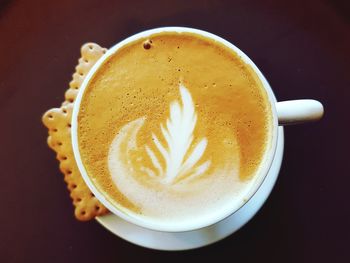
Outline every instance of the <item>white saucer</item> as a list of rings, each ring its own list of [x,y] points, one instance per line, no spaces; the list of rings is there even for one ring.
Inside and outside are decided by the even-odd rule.
[[[277,179],[282,162],[284,143],[284,138],[283,127],[279,127],[278,142],[275,157],[269,172],[260,188],[250,200],[241,208],[229,217],[211,226],[201,229],[193,231],[176,233],[162,232],[146,229],[127,222],[115,215],[111,214],[96,218],[97,221],[107,229],[116,235],[134,244],[144,247],[153,249],[173,251],[178,250],[185,250],[197,248],[211,244],[220,240],[230,235],[235,232],[248,222],[258,211],[262,206],[271,192]]]

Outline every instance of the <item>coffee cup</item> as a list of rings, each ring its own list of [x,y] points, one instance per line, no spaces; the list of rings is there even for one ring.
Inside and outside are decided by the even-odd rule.
[[[72,120],[72,142],[74,154],[81,175],[95,197],[113,213],[131,223],[154,230],[170,232],[180,232],[198,229],[212,225],[235,213],[256,193],[268,173],[275,156],[278,137],[278,126],[319,120],[323,114],[323,106],[319,101],[307,99],[277,102],[269,84],[259,69],[248,56],[231,43],[211,33],[196,29],[181,27],[163,27],[138,33],[116,44],[95,64],[86,77],[80,89],[74,105]],[[167,120],[160,124],[159,133],[150,135],[150,140],[157,152],[141,139],[136,137],[142,128],[147,131],[147,120],[157,119],[159,114],[149,118],[139,116],[133,120],[127,112],[137,107],[137,103],[144,99],[136,97],[144,91],[135,89],[134,83],[138,83],[136,77],[129,77],[136,71],[119,73],[118,84],[123,86],[123,96],[113,96],[114,92],[121,92],[109,84],[115,73],[113,66],[118,64],[118,72],[124,70],[127,61],[137,68],[148,67],[147,63],[138,65],[138,57],[126,49],[142,42],[143,52],[162,47],[164,41],[170,46],[165,62],[158,62],[165,57],[147,54],[147,62],[160,64],[159,73],[163,70],[160,63],[172,63],[181,56],[170,52],[181,52],[181,41],[186,42],[183,53],[189,45],[203,45],[203,56],[200,50],[194,56],[193,61],[202,61],[213,52],[219,59],[223,52],[232,52],[232,59],[224,59],[223,63],[240,63],[236,68],[245,70],[243,75],[236,75],[245,83],[255,82],[258,92],[251,95],[243,89],[237,96],[243,99],[244,106],[237,115],[252,134],[251,139],[260,138],[262,133],[252,130],[245,116],[253,112],[260,113],[259,108],[248,110],[261,102],[264,114],[255,118],[257,122],[262,122],[261,118],[266,118],[266,124],[262,123],[259,129],[267,126],[263,143],[255,145],[263,149],[256,165],[249,155],[254,147],[244,140],[229,136],[222,140],[212,140],[201,133],[195,134],[201,116],[208,116],[209,109],[217,109],[218,100],[213,100],[212,107],[204,102],[216,96],[216,90],[221,88],[221,78],[214,80],[209,89],[207,84],[198,83],[198,96],[195,89],[188,88],[195,85],[185,77],[191,74],[191,67],[179,66],[177,78],[178,83],[168,82],[168,86],[179,86],[163,94],[169,94],[169,102],[162,113],[169,115]],[[106,127],[113,130],[113,122],[98,120],[106,118],[101,109],[128,104],[124,114],[117,120],[123,120],[123,126],[119,127],[114,138],[104,132]],[[212,127],[223,125],[226,135],[231,125],[227,120],[231,118],[230,111],[230,101],[221,96],[223,106],[217,116],[210,116],[215,124],[211,125],[207,118],[206,123],[208,127],[199,128],[211,135]],[[108,179],[99,179],[98,172],[105,173],[107,168],[117,189],[119,201],[114,202],[110,191],[111,183],[104,188],[103,184]],[[143,95],[149,102],[151,110],[144,115],[154,114],[162,95],[153,91],[147,95]],[[86,93],[92,85],[98,86],[102,91],[108,86],[111,90],[110,99],[103,99],[96,104],[98,93]],[[225,145],[222,155],[227,162],[218,170],[216,143]],[[90,148],[92,143],[95,149],[109,147],[105,154],[92,154],[90,158],[84,148]],[[145,213],[137,206],[147,203],[155,215]],[[241,123],[236,128],[239,137],[245,132]],[[245,105],[245,96],[251,96],[255,102]],[[229,158],[229,152],[242,152],[236,157]],[[149,166],[139,166],[137,162],[144,163],[147,157]],[[198,209],[198,217],[187,214]],[[226,178],[225,173],[232,170],[232,178]],[[142,144],[143,155],[135,156],[141,152],[137,144]],[[226,200],[215,202],[223,195],[228,196]],[[205,51],[207,45],[214,47],[210,52]],[[221,175],[213,179],[207,173]],[[232,87],[242,87],[233,80]],[[228,182],[234,182],[238,187],[230,187]],[[221,122],[221,114],[226,116],[225,122]],[[231,84],[225,84],[228,90],[232,90]],[[242,179],[243,170],[249,175]],[[250,169],[244,169],[248,165],[254,168],[254,172]],[[177,97],[173,97],[173,90],[177,91]],[[92,109],[96,113],[84,114]],[[196,182],[200,176],[206,180]],[[197,197],[192,197],[190,193],[198,193]],[[166,165],[173,167],[164,171]],[[121,54],[118,59],[114,59],[116,54]],[[95,121],[88,122],[94,115]],[[201,209],[208,211],[201,215]],[[103,75],[106,70],[111,75]],[[238,179],[233,181],[233,173]],[[139,172],[134,173],[136,165]],[[88,133],[78,132],[85,129]],[[159,83],[163,82],[161,74]],[[236,169],[234,163],[241,167]],[[217,74],[223,74],[221,69]],[[213,96],[207,96],[211,91]],[[169,148],[164,150],[164,144]],[[244,152],[244,148],[251,149]],[[149,191],[148,186],[154,190]]]

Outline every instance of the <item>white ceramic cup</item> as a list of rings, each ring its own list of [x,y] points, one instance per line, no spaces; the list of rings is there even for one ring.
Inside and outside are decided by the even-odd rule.
[[[200,30],[182,27],[163,27],[149,30],[136,34],[122,41],[115,45],[106,52],[91,69],[82,84],[75,102],[72,117],[72,142],[74,154],[78,167],[84,180],[97,199],[113,213],[127,221],[140,226],[154,230],[170,232],[178,232],[189,231],[202,228],[216,223],[233,214],[249,200],[254,195],[261,185],[267,175],[275,155],[278,136],[277,130],[279,125],[293,124],[318,120],[323,116],[323,107],[320,102],[313,100],[297,100],[277,102],[272,90],[269,84],[261,72],[248,56],[235,46],[229,42],[213,34]],[[77,124],[81,101],[85,90],[94,74],[103,63],[107,59],[115,53],[121,48],[129,43],[141,38],[150,37],[154,34],[162,33],[163,32],[187,32],[196,34],[220,42],[238,54],[244,62],[251,66],[260,79],[268,95],[268,99],[271,104],[273,125],[272,132],[272,138],[267,148],[267,152],[254,178],[254,182],[246,195],[227,209],[213,212],[211,216],[206,218],[195,218],[190,222],[163,223],[155,222],[150,218],[139,217],[135,215],[127,213],[112,204],[108,200],[95,186],[88,175],[86,171],[79,152],[79,144],[77,132]]]

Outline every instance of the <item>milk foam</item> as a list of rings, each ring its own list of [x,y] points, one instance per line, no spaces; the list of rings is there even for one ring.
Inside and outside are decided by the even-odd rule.
[[[159,124],[164,143],[152,132],[153,144],[137,145],[137,136],[147,120],[147,116],[142,117],[125,124],[117,133],[110,146],[108,156],[108,168],[113,182],[126,198],[139,207],[142,214],[160,219],[165,218],[175,220],[183,220],[190,219],[195,215],[199,216],[209,214],[215,209],[223,209],[234,202],[241,202],[248,182],[243,182],[239,178],[240,159],[238,145],[235,145],[236,149],[234,154],[228,159],[223,167],[214,167],[210,159],[203,158],[207,145],[211,143],[206,137],[200,138],[195,138],[194,133],[197,121],[197,115],[192,97],[188,89],[180,84],[179,91],[182,103],[176,100],[170,104],[169,115],[165,125]],[[135,167],[131,159],[135,152],[139,155],[140,167]],[[144,165],[142,163],[143,158],[149,158],[150,162]]]
[[[146,51],[142,44],[146,39],[137,40],[119,50],[104,62],[91,79],[83,95],[78,116],[78,141],[82,161],[89,176],[96,187],[116,208],[131,216],[142,214],[152,222],[192,221],[196,218],[209,217],[214,209],[216,216],[223,209],[231,210],[241,202],[252,188],[267,151],[271,137],[271,111],[265,90],[257,75],[240,59],[239,55],[217,42],[194,34],[180,33],[152,34],[152,47]],[[179,79],[186,87],[179,88]]]

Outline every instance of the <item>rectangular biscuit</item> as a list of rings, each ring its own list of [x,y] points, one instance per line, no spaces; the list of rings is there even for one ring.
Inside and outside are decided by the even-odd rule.
[[[81,175],[77,166],[74,156],[71,141],[71,119],[74,102],[80,87],[86,75],[92,67],[97,61],[107,50],[94,43],[86,43],[81,48],[81,57],[73,75],[73,79],[69,84],[69,88],[65,93],[65,99],[60,108],[53,108],[44,113],[41,120],[48,129],[48,134],[47,143],[57,154],[56,156],[59,161],[59,168],[64,175],[64,179],[70,192],[70,197],[72,198],[75,209],[74,213],[76,218],[81,221],[88,221],[98,216],[106,214],[109,212],[97,199],[88,188]]]

